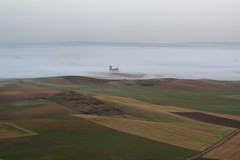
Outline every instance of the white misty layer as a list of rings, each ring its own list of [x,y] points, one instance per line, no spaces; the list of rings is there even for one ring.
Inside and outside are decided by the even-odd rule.
[[[230,80],[240,80],[240,49],[214,48],[157,48],[145,47],[115,47],[101,46],[103,47],[91,46],[65,47],[57,47],[27,48],[0,48],[0,78],[25,78],[69,75],[74,75],[93,76],[101,78],[126,79],[169,78],[205,79]],[[116,74],[109,73],[109,67],[110,65],[121,70]]]

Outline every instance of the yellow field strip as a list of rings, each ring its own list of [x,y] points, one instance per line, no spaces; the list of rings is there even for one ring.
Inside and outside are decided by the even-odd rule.
[[[238,133],[226,141],[220,146],[214,149],[210,152],[205,155],[204,157],[209,158],[214,158],[224,160],[239,160],[240,158],[240,130],[238,130]]]
[[[213,145],[205,149],[205,150],[198,154],[192,157],[187,159],[188,160],[193,160],[197,158],[201,157],[209,152],[211,152],[213,150],[219,148],[217,147],[221,147],[224,143],[228,143],[226,142],[228,141],[232,138],[240,133],[240,130],[236,130],[234,131],[230,134],[219,141]],[[226,154],[225,152],[224,156]],[[226,151],[225,149],[224,151]]]
[[[98,116],[90,115],[78,114],[73,116],[75,116],[83,118],[104,126],[117,130],[128,133],[136,135],[157,141],[166,143],[190,149],[201,151],[210,145],[214,143],[220,139],[215,136],[220,134],[225,136],[233,130],[228,128],[214,125],[203,125],[199,123],[193,123],[189,122],[189,124],[183,123],[168,123],[156,122],[140,120],[136,120],[112,116]]]

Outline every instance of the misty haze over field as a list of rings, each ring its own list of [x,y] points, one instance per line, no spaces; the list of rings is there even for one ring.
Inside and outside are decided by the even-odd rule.
[[[85,75],[106,78],[178,78],[240,80],[240,23],[239,19],[240,11],[240,0],[234,0],[121,0],[26,0],[0,0],[0,78],[23,77],[39,77],[69,75]],[[108,69],[109,65],[120,68],[120,74],[109,74]]]
[[[8,78],[21,77],[25,78],[30,77],[42,77],[68,75],[83,75],[104,78],[131,78],[135,79],[146,78],[180,78],[203,79],[236,80],[240,80],[240,43],[160,43],[156,44],[128,43],[106,43],[73,42],[68,42],[66,43],[25,44],[9,44],[1,47],[0,50],[1,54],[0,67],[1,78]],[[107,68],[111,65],[121,68],[119,74],[110,74]]]

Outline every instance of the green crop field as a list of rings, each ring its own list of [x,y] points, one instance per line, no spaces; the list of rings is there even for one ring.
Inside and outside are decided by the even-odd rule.
[[[7,139],[0,139],[0,152],[1,158],[8,160],[22,159],[27,160],[46,160],[50,159],[57,160],[65,160],[69,159],[73,160],[81,159],[104,160],[127,159],[131,160],[140,159],[156,159],[156,157],[162,157],[161,159],[166,159],[178,160],[196,153],[195,151],[146,139],[141,137],[128,134],[104,127],[84,119],[67,116],[71,113],[75,113],[69,109],[69,110],[62,106],[58,105],[52,107],[54,111],[50,115],[44,102],[40,101],[20,101],[16,109],[17,102],[12,103],[7,105],[8,108],[14,108],[7,111],[6,107],[0,106],[0,113],[2,108],[6,117],[2,117],[2,121],[9,121],[13,122],[19,126],[23,127],[38,133],[40,135]],[[38,113],[33,114],[28,109],[32,107],[38,110]],[[63,110],[65,110],[65,115],[63,114]],[[47,105],[52,106],[52,103]]]

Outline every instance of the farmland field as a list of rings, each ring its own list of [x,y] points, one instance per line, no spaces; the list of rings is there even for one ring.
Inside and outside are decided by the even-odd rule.
[[[239,159],[240,147],[240,133],[239,133],[225,143],[219,147],[213,150],[204,156],[210,158],[215,158],[225,160],[237,160]]]
[[[109,80],[101,80],[83,77],[53,77],[49,78],[26,79],[22,82],[16,79],[9,80],[5,80],[0,87],[0,132],[0,158],[4,160],[16,160],[20,159],[29,160],[79,160],[79,159],[90,160],[184,160],[199,153],[228,135],[237,129],[240,118],[240,100],[233,95],[240,95],[240,82],[197,80],[181,80],[171,79],[149,80],[125,80],[121,81]],[[232,143],[240,136],[236,136],[233,140],[210,152],[203,157],[207,158],[211,158],[235,160],[239,152],[239,144]],[[235,126],[226,126],[221,123],[217,124],[210,121],[202,121],[181,115],[175,113],[197,113],[217,117],[228,122],[236,122]],[[220,154],[225,147],[230,148],[224,155]],[[36,134],[27,135],[34,132]]]
[[[116,96],[127,97],[145,101],[151,103],[163,105],[167,105],[180,107],[210,112],[227,114],[234,115],[240,115],[239,106],[239,99],[233,99],[224,97],[224,96],[239,95],[240,93],[240,82],[223,81],[193,80],[189,82],[186,80],[161,80],[154,85],[150,84],[139,84],[135,82],[129,84],[126,82],[127,84],[119,82],[102,83],[98,84],[92,83],[81,83],[63,84],[59,84],[53,83],[53,80],[49,81],[46,79],[42,81],[31,79],[27,81],[26,80],[26,84],[37,86],[41,86],[51,88],[63,90],[70,90],[80,92],[84,92],[97,94],[104,95],[111,95]],[[79,81],[81,82],[81,78]]]

